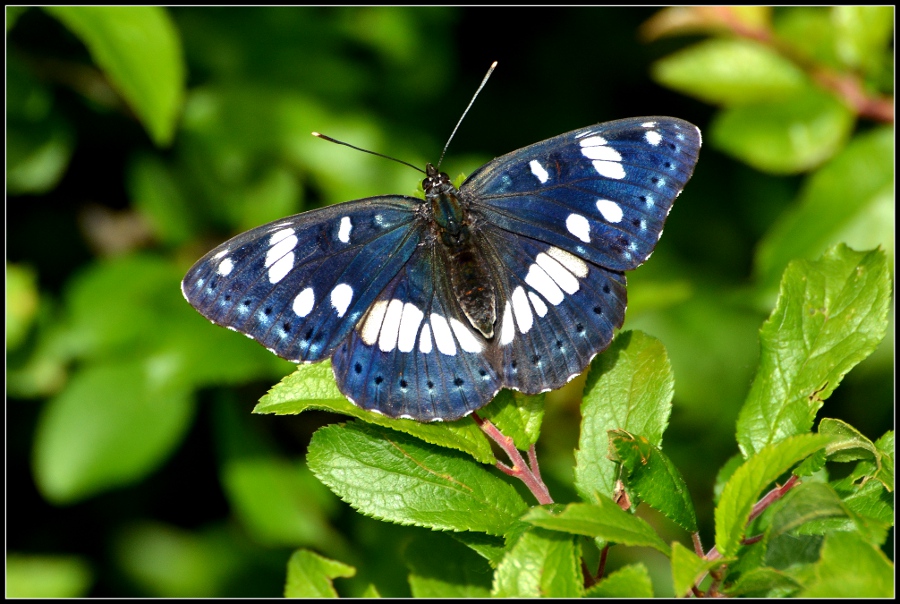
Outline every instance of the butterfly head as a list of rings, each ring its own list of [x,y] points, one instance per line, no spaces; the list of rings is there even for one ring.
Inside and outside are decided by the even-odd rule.
[[[426,166],[426,173],[427,177],[422,181],[422,186],[427,198],[431,198],[456,190],[447,173],[439,172],[430,162]]]

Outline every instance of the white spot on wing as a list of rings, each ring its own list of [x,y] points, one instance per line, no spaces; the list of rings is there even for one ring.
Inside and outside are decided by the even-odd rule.
[[[532,264],[525,278],[525,282],[547,299],[551,304],[556,305],[560,304],[564,298],[563,292],[559,288],[550,276],[537,264]]]
[[[352,287],[344,283],[342,283],[335,286],[331,293],[331,303],[336,312],[338,317],[343,317],[352,300],[353,294],[354,293]]]
[[[502,322],[500,337],[500,345],[506,345],[513,341],[515,328],[513,323],[512,308],[508,300],[505,305]]]
[[[616,162],[596,160],[592,162],[595,169],[601,176],[617,180],[625,178],[626,174],[620,162]]]
[[[646,122],[641,124],[642,127],[647,128],[652,128],[656,127],[657,123],[658,122],[652,121],[648,122]]]
[[[581,142],[582,148],[582,154],[589,159],[594,160],[599,160],[611,162],[622,162],[622,157],[620,153],[611,147],[602,145],[586,145],[587,142],[594,139],[587,139]]]
[[[229,275],[232,271],[234,267],[233,261],[229,258],[225,258],[219,263],[217,271],[219,275],[225,276]]]
[[[414,348],[419,326],[424,318],[423,312],[414,304],[407,302],[404,306],[399,329],[398,343],[397,348],[402,352],[410,352]]]
[[[591,136],[580,141],[580,145],[583,147],[590,146],[602,146],[607,144],[607,140],[599,136]]]
[[[268,275],[270,283],[275,284],[281,281],[290,271],[293,267],[294,259],[294,252],[289,252],[276,261],[269,269]]]
[[[341,217],[340,225],[338,233],[338,238],[341,242],[345,243],[349,243],[350,239],[350,233],[352,228],[352,224],[351,219],[347,216]]]
[[[520,333],[524,334],[528,332],[533,325],[533,317],[528,299],[523,288],[519,285],[513,292],[511,297],[514,314]]]
[[[387,300],[378,300],[370,308],[360,331],[360,336],[364,343],[371,346],[374,345],[377,340],[388,304]]]
[[[290,252],[295,248],[298,242],[297,237],[291,234],[282,238],[267,251],[265,262],[266,267],[270,266]],[[293,232],[290,228],[285,231]]]
[[[278,243],[286,238],[294,235],[295,234],[293,229],[287,228],[278,231],[272,234],[269,240],[269,245],[274,246]],[[293,246],[290,247],[293,249]]]
[[[549,174],[543,166],[536,160],[532,160],[529,164],[532,173],[542,184],[547,182],[549,179]]]
[[[528,297],[535,309],[535,311],[539,317],[543,317],[547,314],[548,310],[547,306],[543,302],[539,296],[533,292],[529,291],[528,293]]]
[[[462,322],[452,317],[449,322],[452,329],[462,349],[467,352],[477,353],[482,351],[484,347],[475,335]]]
[[[550,257],[554,259],[578,277],[583,278],[587,276],[588,272],[588,266],[586,262],[574,255],[566,251],[556,247],[551,247],[546,252]]]
[[[425,323],[422,329],[419,341],[419,348],[420,352],[427,354],[432,352],[432,343],[431,332],[429,324]]]
[[[456,347],[452,332],[445,318],[433,312],[430,316],[430,321],[433,331],[436,345],[439,351],[445,355],[452,356],[456,355]]]
[[[579,290],[580,286],[576,277],[571,273],[561,264],[547,254],[541,253],[536,258],[537,262],[556,283],[562,290],[569,294],[573,294]]]
[[[654,146],[658,146],[662,139],[661,135],[657,131],[650,130],[645,133],[645,139],[650,145]]]
[[[299,293],[294,299],[292,307],[295,314],[300,317],[306,317],[311,311],[314,305],[315,299],[314,290],[310,287],[308,287]]]
[[[230,249],[224,249],[216,253],[213,257],[213,259],[218,259],[224,256],[229,253]]]
[[[388,305],[384,319],[382,323],[378,342],[381,352],[390,352],[396,347],[403,308],[403,302],[398,299],[392,299]]]
[[[569,232],[575,236],[580,240],[584,242],[590,242],[590,225],[587,219],[581,215],[572,213],[566,218],[566,226]]]
[[[596,205],[602,216],[610,223],[619,223],[623,216],[623,212],[620,206],[613,201],[604,199],[598,199]]]

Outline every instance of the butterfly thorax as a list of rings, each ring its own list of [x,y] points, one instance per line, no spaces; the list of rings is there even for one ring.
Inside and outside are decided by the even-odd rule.
[[[492,285],[492,277],[475,243],[468,213],[460,199],[457,190],[446,173],[440,173],[430,164],[426,165],[427,178],[423,182],[423,188],[430,206],[436,237],[444,248],[451,285],[456,300],[471,325],[487,338],[492,338],[496,319],[496,298]]]

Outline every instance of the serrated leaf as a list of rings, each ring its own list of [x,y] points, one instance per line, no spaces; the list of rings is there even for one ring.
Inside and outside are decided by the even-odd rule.
[[[793,489],[773,511],[767,531],[767,539],[773,541],[785,534],[806,535],[824,535],[834,531],[856,531],[868,541],[876,545],[883,542],[888,524],[864,517],[852,511],[829,485],[821,483],[807,483]]]
[[[488,563],[476,553],[446,534],[428,533],[417,538],[405,550],[403,557],[410,571],[409,578],[410,589],[414,598],[446,598],[450,597],[463,598],[469,597],[484,598],[490,596],[492,571]]]
[[[619,429],[644,436],[659,447],[670,415],[674,384],[671,366],[664,347],[661,342],[641,332],[626,331],[619,334],[608,349],[592,361],[581,408],[583,420],[576,458],[575,479],[577,490],[584,501],[593,501],[595,492],[612,497],[617,471],[617,465],[607,458],[608,446],[607,430]]]
[[[654,594],[649,572],[643,564],[639,563],[622,567],[611,573],[598,583],[587,590],[584,595],[589,598],[652,598]]]
[[[308,550],[301,549],[294,552],[288,562],[287,569],[287,576],[284,594],[285,598],[338,598],[332,582],[334,578],[347,578],[355,576],[356,572],[355,568],[344,563],[326,558]]]
[[[65,24],[87,47],[92,57],[139,118],[157,145],[168,145],[172,140],[184,97],[185,69],[178,31],[164,8],[145,6],[96,6],[90,7],[56,6],[43,8]]]
[[[701,578],[704,574],[728,562],[727,559],[720,558],[709,560],[701,558],[678,542],[673,542],[672,547],[671,564],[674,590],[675,596],[684,597],[689,596],[691,589]]]
[[[797,596],[807,598],[894,598],[894,570],[893,565],[879,548],[864,541],[858,534],[850,532],[837,532],[826,536],[821,552],[820,560],[814,567],[814,578]]]
[[[611,445],[615,450],[619,460],[628,472],[627,485],[643,502],[660,512],[689,532],[696,532],[698,528],[693,504],[685,482],[677,468],[663,452],[641,436],[635,436],[620,430],[609,432]]]
[[[81,500],[102,491],[138,480],[156,468],[173,450],[190,424],[194,406],[190,392],[176,379],[177,371],[170,358],[153,357],[136,361],[123,361],[85,367],[75,374],[62,392],[46,404],[39,418],[35,436],[33,466],[36,483],[45,498],[55,503],[69,503]]]
[[[795,579],[784,573],[775,569],[765,567],[753,569],[741,574],[737,581],[725,590],[726,594],[733,597],[743,596],[752,597],[784,597],[797,591],[801,586]]]
[[[857,136],[829,162],[810,176],[804,185],[797,202],[783,214],[767,233],[757,249],[755,264],[756,278],[765,285],[774,287],[789,261],[800,258],[813,259],[821,255],[829,246],[842,242],[856,249],[871,249],[881,244],[890,258],[894,248],[894,128],[883,127]]]
[[[343,500],[365,515],[400,524],[423,526],[437,530],[478,531],[501,536],[528,507],[512,486],[461,454],[426,444],[414,437],[388,429],[353,421],[345,425],[331,425],[320,429],[314,435],[308,449],[307,462],[314,474]]]
[[[533,507],[522,519],[532,525],[547,529],[598,538],[623,545],[652,547],[669,556],[669,546],[665,544],[647,522],[623,510],[612,500],[603,496],[597,496],[595,504],[572,503],[564,507],[560,512],[555,514],[545,507]]]
[[[877,467],[881,467],[880,453],[872,442],[852,426],[838,419],[824,418],[819,423],[818,430],[819,434],[826,434],[836,438],[826,449],[830,460],[837,462],[847,462],[862,459],[872,459]]]
[[[738,106],[783,99],[802,90],[808,83],[807,77],[799,68],[769,47],[751,40],[735,38],[715,38],[694,45],[660,60],[653,65],[651,73],[656,81],[666,86],[709,103],[727,106]]]
[[[482,463],[494,464],[495,458],[487,438],[470,416],[453,422],[427,424],[405,419],[393,419],[361,409],[346,399],[337,387],[329,360],[321,363],[299,365],[294,373],[284,378],[264,395],[254,409],[253,413],[284,415],[298,414],[311,409],[320,409],[352,416],[369,423],[386,427],[409,434],[430,443],[463,451]]]
[[[715,117],[709,129],[711,142],[713,146],[758,170],[774,174],[792,174],[805,171],[817,166],[831,157],[842,147],[852,130],[855,118],[853,112],[845,105],[830,94],[811,86],[785,99],[726,108]]]
[[[802,260],[792,262],[785,272],[775,309],[760,331],[761,352],[758,370],[745,403],[739,415],[737,435],[741,451],[747,456],[788,436],[807,432],[811,427],[816,413],[851,368],[870,354],[885,335],[890,298],[890,281],[884,254],[880,251],[856,252],[843,245],[830,249],[821,260],[813,262]]]
[[[545,597],[568,598],[580,597],[582,592],[582,578],[579,563],[579,548],[573,537],[539,529],[529,529],[517,542],[499,565],[495,574],[492,592],[493,597]]]
[[[724,488],[715,512],[716,544],[720,554],[727,557],[735,556],[742,540],[751,510],[762,493],[763,489],[798,462],[830,442],[830,438],[824,435],[804,434],[786,438],[779,442],[768,446],[749,459],[733,473]]]

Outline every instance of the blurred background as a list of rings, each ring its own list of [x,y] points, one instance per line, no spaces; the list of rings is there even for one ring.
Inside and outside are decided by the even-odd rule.
[[[413,194],[421,177],[409,168],[313,138],[313,130],[420,165],[434,161],[492,60],[500,65],[457,133],[441,168],[455,177],[516,148],[589,124],[632,116],[672,115],[699,125],[705,140],[695,175],[675,205],[653,259],[630,275],[627,329],[642,329],[664,342],[676,377],[674,409],[663,446],[687,479],[708,542],[712,543],[715,475],[736,449],[733,426],[755,373],[759,329],[774,305],[780,275],[790,258],[816,258],[840,240],[860,250],[882,245],[893,262],[893,8],[752,9],[717,12],[631,8],[198,8],[44,9],[7,7],[7,595],[90,596],[280,596],[290,551],[302,545],[357,567],[357,577],[337,582],[342,595],[358,595],[371,582],[383,596],[410,596],[403,556],[428,531],[366,519],[335,498],[304,466],[305,447],[315,429],[342,417],[313,411],[293,417],[250,415],[258,398],[294,368],[246,338],[209,324],[182,299],[178,284],[189,266],[207,251],[242,230],[321,205],[381,194]],[[893,425],[893,336],[849,374],[819,414],[844,419],[874,441]],[[571,472],[579,425],[580,380],[550,396],[538,454],[551,491],[558,502],[575,501]],[[663,526],[669,540],[690,541],[685,533]]]

